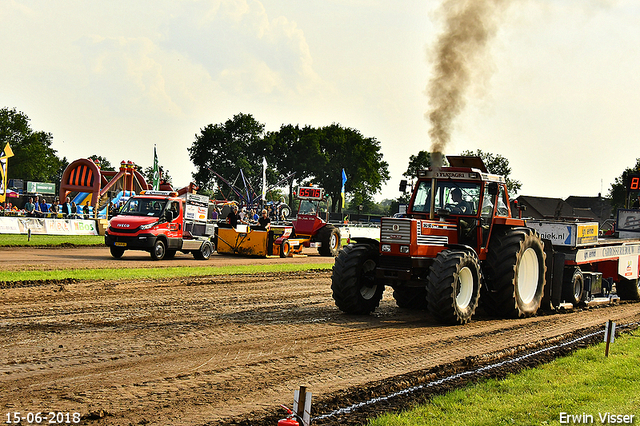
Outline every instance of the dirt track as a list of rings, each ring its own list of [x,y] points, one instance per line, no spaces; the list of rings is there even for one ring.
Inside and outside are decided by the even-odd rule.
[[[321,271],[302,274],[262,274],[238,277],[214,277],[158,281],[114,282],[99,281],[3,289],[0,310],[0,390],[0,416],[10,412],[81,412],[83,424],[104,425],[149,424],[195,425],[202,424],[225,424],[271,412],[281,404],[291,405],[293,391],[303,384],[314,393],[314,400],[326,399],[345,389],[365,388],[369,383],[489,353],[601,325],[609,318],[620,323],[640,321],[640,303],[518,320],[492,320],[482,317],[463,327],[441,327],[424,313],[398,309],[388,290],[375,316],[345,316],[336,309],[330,295],[330,271]],[[47,269],[60,267],[41,259],[18,267],[28,269]],[[127,256],[117,263],[138,268],[144,262],[127,260]],[[66,249],[50,256],[74,255],[76,249]],[[0,252],[2,266],[14,264],[6,260],[7,249]],[[75,267],[96,267],[96,261],[89,266],[78,260]],[[103,248],[103,255],[105,264],[114,265]],[[232,261],[252,262],[256,259],[236,258]],[[324,261],[318,257],[303,261]],[[173,266],[182,261],[166,261]]]

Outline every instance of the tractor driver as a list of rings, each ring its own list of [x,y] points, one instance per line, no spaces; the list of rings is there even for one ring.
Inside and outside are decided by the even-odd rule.
[[[455,204],[455,209],[454,213],[469,214],[473,214],[473,208],[471,204],[462,198],[462,191],[458,188],[454,188],[451,192],[452,199]]]

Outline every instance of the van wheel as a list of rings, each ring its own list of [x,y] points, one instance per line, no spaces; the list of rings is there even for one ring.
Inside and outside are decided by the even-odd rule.
[[[166,252],[166,248],[165,243],[161,240],[157,240],[154,245],[151,251],[151,256],[153,260],[161,260],[165,258]]]
[[[125,249],[120,247],[112,246],[110,248],[110,252],[113,258],[120,259],[123,255],[125,251]]]
[[[201,247],[200,250],[195,250],[192,252],[195,259],[200,260],[208,260],[213,252],[213,248],[210,242],[204,242]]]

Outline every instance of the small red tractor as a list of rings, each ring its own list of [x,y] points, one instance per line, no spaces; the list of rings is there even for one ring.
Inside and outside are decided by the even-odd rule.
[[[320,216],[322,210],[328,212],[323,189],[318,187],[299,187],[296,196],[300,203],[296,217],[293,221],[294,234],[293,238],[299,241],[304,247],[317,247],[319,254],[323,256],[337,256],[339,251],[341,240],[340,230],[335,226],[330,224]]]

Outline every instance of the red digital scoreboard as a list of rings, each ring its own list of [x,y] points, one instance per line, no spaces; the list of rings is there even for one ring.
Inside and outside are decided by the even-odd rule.
[[[322,200],[324,196],[324,191],[322,188],[312,187],[299,187],[297,198],[307,200]]]
[[[631,192],[640,191],[640,174],[635,173],[633,174],[629,174],[627,177],[627,192]]]

